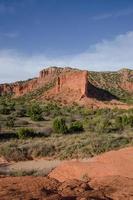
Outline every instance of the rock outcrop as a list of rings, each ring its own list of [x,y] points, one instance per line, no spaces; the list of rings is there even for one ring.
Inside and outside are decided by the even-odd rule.
[[[1,84],[0,87],[0,93],[1,95],[5,95],[7,94],[12,95],[16,97],[18,97],[33,91],[44,86],[45,85],[52,82],[55,82],[54,92],[57,94],[65,91],[68,90],[76,91],[80,96],[87,96],[88,80],[88,75],[87,71],[76,70],[69,68],[62,68],[53,67],[45,69],[41,71],[40,70],[39,76],[40,77],[29,80],[21,82],[18,82],[10,84]]]
[[[7,84],[1,84],[0,87],[0,95],[11,95],[15,97],[17,97],[22,96],[39,88],[43,86],[49,82],[50,82],[55,78],[57,74],[56,74],[58,70],[58,68],[48,68],[48,69],[41,71],[38,78],[34,78],[29,80],[16,82],[15,83]]]
[[[133,106],[131,105],[129,106],[119,101],[118,100],[117,96],[111,94],[107,89],[110,83],[109,79],[102,81],[100,78],[98,82],[93,79],[96,77],[96,79],[100,77],[99,73],[94,72],[94,73],[86,71],[71,68],[67,67],[66,68],[50,67],[40,71],[39,76],[36,78],[30,79],[25,81],[21,81],[9,84],[0,84],[0,95],[10,95],[15,98],[29,94],[33,92],[38,95],[34,95],[34,98],[39,101],[54,101],[58,103],[65,104],[70,104],[77,103],[80,105],[84,105],[88,107],[95,108],[115,108],[115,107],[127,109]],[[111,77],[113,77],[113,81],[117,76],[117,85],[115,82],[116,89],[114,86],[113,90],[125,90],[125,94],[129,91],[132,96],[133,88],[133,84],[132,80],[133,76],[132,70],[129,71],[121,71],[117,73],[111,73]],[[103,77],[109,76],[109,73],[103,73]],[[39,91],[39,97],[37,91],[41,90],[41,94]],[[106,85],[106,87],[99,87],[103,85]],[[48,88],[44,90],[43,88]]]
[[[99,189],[95,190],[89,186],[89,183],[82,181],[77,180],[69,181],[62,183],[54,179],[53,179],[46,177],[36,177],[26,176],[24,177],[4,177],[0,179],[0,196],[1,200],[7,200],[11,199],[18,200],[48,200],[110,200],[113,198],[109,198],[103,190]]]
[[[88,94],[88,75],[87,71],[73,71],[71,72],[62,74],[61,76],[58,76],[56,83],[56,91],[57,93],[68,90],[72,90],[76,91],[80,94],[82,95],[80,96],[87,96]]]

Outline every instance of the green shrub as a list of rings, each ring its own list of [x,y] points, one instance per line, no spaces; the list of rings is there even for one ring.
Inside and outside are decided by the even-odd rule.
[[[35,103],[31,105],[28,110],[28,114],[33,121],[39,121],[43,120],[42,114],[42,110],[39,104]]]
[[[9,101],[11,102],[7,102],[9,103],[7,104],[10,111],[15,111],[15,102],[13,101]]]
[[[128,117],[128,123],[132,128],[133,126],[133,115],[132,115]]]
[[[68,129],[66,125],[65,119],[63,118],[58,118],[60,117],[56,118],[55,118],[53,122],[53,129],[55,133],[59,133],[64,134],[68,133]]]
[[[83,124],[79,121],[74,121],[76,122],[71,122],[69,129],[69,132],[79,132],[83,131]]]
[[[44,110],[45,114],[49,116],[50,114],[51,116],[52,117],[56,117],[60,115],[61,115],[61,110],[60,106],[56,105],[58,104],[53,103],[50,103],[46,104],[43,108],[43,112]]]
[[[12,111],[15,111],[15,102],[10,100],[4,99],[0,102],[0,113],[6,115],[10,114]]]
[[[35,133],[33,129],[27,128],[20,128],[16,131],[18,132],[16,133],[18,138],[20,139],[24,139],[28,137],[34,137],[35,135]]]
[[[115,122],[117,125],[118,126],[122,128],[120,129],[124,129],[124,127],[128,126],[133,127],[133,115],[123,115],[121,116],[117,116],[115,120]]]
[[[99,133],[104,133],[108,132],[106,133],[111,132],[111,124],[109,120],[107,119],[101,119],[100,121],[99,119],[99,123],[98,121],[95,127],[95,131]]]
[[[0,114],[6,115],[10,114],[10,109],[9,109],[7,104],[3,102],[0,106]]]

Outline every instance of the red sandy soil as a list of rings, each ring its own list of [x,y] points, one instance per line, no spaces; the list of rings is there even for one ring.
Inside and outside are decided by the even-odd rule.
[[[64,163],[60,165],[50,173],[49,177],[28,177],[30,176],[23,177],[7,177],[1,176],[0,181],[0,200],[112,200],[133,200],[133,147],[129,147],[116,151],[112,151],[102,154],[91,159],[87,161],[69,161]]]
[[[45,177],[8,177],[4,178],[0,178],[0,199],[3,200],[88,200],[109,200],[108,193],[107,195],[105,194],[103,189],[101,190],[93,190],[89,185],[86,181],[86,183],[82,181],[77,180],[73,180],[62,183],[61,183],[54,179],[52,179]]]
[[[127,147],[129,148],[124,148],[120,150],[115,151],[111,151],[100,155],[86,161],[67,161],[64,163],[60,165],[54,170],[50,173],[49,177],[55,178],[60,181],[64,181],[66,180],[75,178],[76,179],[80,179],[86,176],[92,179],[93,178],[100,178],[108,176],[120,176],[124,177],[133,178],[133,147]]]
[[[96,189],[103,190],[105,194],[108,194],[112,199],[119,200],[133,200],[133,147],[127,147],[129,148],[124,148],[120,150],[108,152],[95,157],[87,161],[69,161],[62,164],[52,171],[49,176],[53,178],[55,178],[60,181],[65,181],[69,179],[76,179],[81,180],[88,179],[91,186]]]

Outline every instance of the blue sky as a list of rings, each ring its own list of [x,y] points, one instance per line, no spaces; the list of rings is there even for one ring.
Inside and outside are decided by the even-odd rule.
[[[27,78],[36,75],[39,70],[48,65],[68,66],[77,67],[83,69],[103,71],[104,70],[117,70],[123,67],[128,67],[133,69],[133,0],[0,0],[0,68],[1,72],[0,77],[0,82],[8,82]]]

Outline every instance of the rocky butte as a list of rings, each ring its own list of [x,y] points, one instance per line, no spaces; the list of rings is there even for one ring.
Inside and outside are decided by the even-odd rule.
[[[17,98],[21,96],[24,96],[33,92],[36,92],[42,88],[40,96],[36,95],[36,100],[45,101],[53,101],[58,102],[64,104],[68,104],[77,103],[81,105],[84,105],[89,107],[96,108],[101,107],[99,108],[105,107],[112,108],[116,107],[125,108],[132,107],[118,101],[117,97],[116,97],[109,92],[98,87],[92,84],[90,80],[90,74],[88,71],[69,68],[70,67],[62,68],[54,67],[50,67],[40,71],[40,72],[38,77],[24,81],[21,81],[9,84],[1,84],[0,87],[0,95],[10,95],[14,98]],[[128,82],[128,76],[125,72],[124,74],[125,84],[121,82],[121,87],[125,88],[126,87],[130,90],[131,94],[133,89],[133,84],[132,82]],[[47,85],[47,89],[45,88]]]
[[[9,94],[15,96],[13,97],[18,97],[33,91],[44,86],[45,85],[52,82],[54,83],[53,90],[52,91],[56,94],[67,91],[69,92],[73,91],[78,93],[79,98],[83,96],[87,96],[88,82],[88,73],[87,71],[73,70],[69,68],[62,68],[53,67],[45,69],[41,71],[40,70],[39,76],[40,77],[29,80],[21,82],[17,82],[9,84],[1,84],[0,87],[0,95],[5,95]]]

